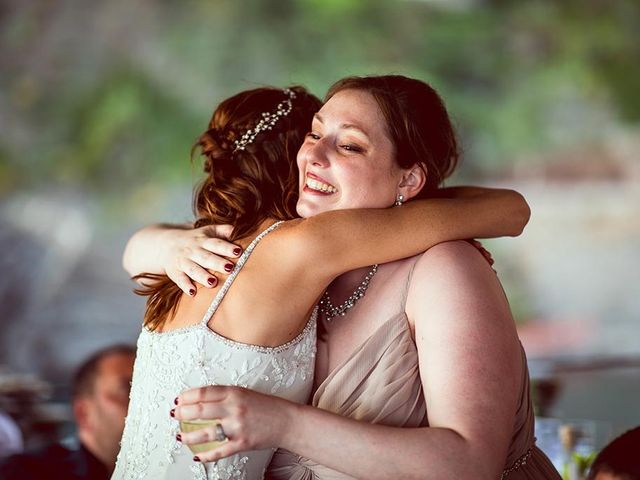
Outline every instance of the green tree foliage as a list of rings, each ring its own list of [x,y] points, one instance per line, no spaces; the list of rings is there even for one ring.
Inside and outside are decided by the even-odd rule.
[[[442,92],[457,122],[467,150],[466,173],[491,175],[533,153],[568,147],[606,134],[608,127],[634,126],[640,121],[640,97],[636,94],[640,68],[640,44],[637,40],[640,4],[632,0],[609,2],[599,0],[554,2],[403,0],[212,0],[135,3],[119,0],[92,5],[79,0],[55,2],[24,1],[3,8],[0,25],[0,121],[5,126],[0,133],[0,189],[5,192],[26,186],[83,184],[104,192],[123,187],[190,179],[189,156],[190,145],[205,126],[215,104],[228,95],[256,85],[303,83],[321,96],[332,81],[350,74],[402,73],[428,80]]]

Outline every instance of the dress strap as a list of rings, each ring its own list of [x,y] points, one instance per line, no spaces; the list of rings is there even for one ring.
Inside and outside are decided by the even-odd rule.
[[[409,290],[416,265],[421,257],[419,254],[413,261],[408,274],[403,290],[402,295],[401,302],[402,312],[406,311],[406,304]]]
[[[250,255],[259,242],[268,234],[280,226],[284,221],[277,221],[254,238],[254,239],[247,247],[237,262],[233,272],[228,277],[220,289],[217,293],[209,307],[205,313],[200,323],[206,326],[218,307],[238,274],[248,259]]]

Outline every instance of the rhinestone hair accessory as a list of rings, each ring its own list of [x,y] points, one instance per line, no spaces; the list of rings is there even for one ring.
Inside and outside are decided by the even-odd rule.
[[[235,146],[234,153],[239,150],[245,150],[246,146],[254,142],[257,135],[265,131],[272,130],[273,127],[281,117],[287,116],[292,111],[292,100],[296,98],[295,92],[290,89],[284,89],[283,93],[289,97],[278,104],[275,111],[271,113],[263,111],[261,120],[257,123],[255,127],[246,131],[239,140],[234,141]]]

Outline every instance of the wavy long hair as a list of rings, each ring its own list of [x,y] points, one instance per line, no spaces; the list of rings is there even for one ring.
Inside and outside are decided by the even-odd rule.
[[[225,100],[216,108],[205,132],[200,135],[192,149],[192,157],[197,150],[204,159],[204,169],[206,176],[194,192],[193,207],[196,220],[194,226],[199,227],[215,224],[230,224],[234,226],[230,241],[250,235],[265,219],[288,220],[297,217],[295,208],[298,197],[298,172],[296,162],[296,155],[310,127],[313,116],[322,105],[319,99],[300,86],[289,87],[295,93],[290,113],[280,117],[271,130],[261,132],[244,150],[235,150],[235,141],[260,121],[263,112],[272,113],[288,95],[280,89],[267,87],[244,91]],[[150,330],[157,330],[174,317],[182,292],[167,276],[144,273],[133,278],[146,284],[135,290],[139,295],[148,296],[143,324]]]

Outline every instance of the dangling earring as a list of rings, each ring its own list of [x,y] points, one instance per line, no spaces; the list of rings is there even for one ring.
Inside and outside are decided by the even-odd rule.
[[[398,194],[396,200],[394,204],[394,206],[402,206],[402,205],[404,202],[404,197],[402,194]]]

